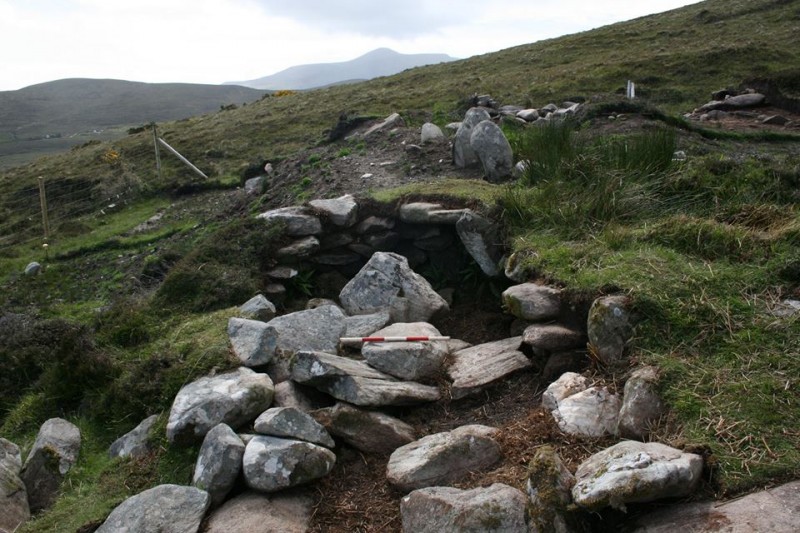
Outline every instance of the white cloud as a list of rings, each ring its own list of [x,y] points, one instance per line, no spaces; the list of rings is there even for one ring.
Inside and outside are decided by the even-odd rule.
[[[382,1],[366,0],[323,1],[247,0],[0,0],[0,47],[4,52],[0,90],[16,89],[30,84],[68,77],[113,78],[153,82],[179,81],[197,83],[217,83],[258,78],[298,64],[349,60],[378,47],[389,47],[404,53],[445,53],[462,58],[578,31],[691,3],[686,0],[612,0],[589,5],[575,0],[497,0],[491,3],[472,0],[456,3],[431,0]]]

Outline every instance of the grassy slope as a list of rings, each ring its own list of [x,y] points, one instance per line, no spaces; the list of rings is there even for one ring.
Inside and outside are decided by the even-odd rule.
[[[547,277],[564,282],[570,290],[592,292],[615,287],[630,293],[644,319],[632,348],[635,361],[657,363],[664,371],[663,391],[674,413],[659,437],[674,443],[708,446],[718,464],[713,476],[718,490],[732,493],[799,475],[800,411],[796,401],[798,366],[797,319],[777,319],[769,312],[776,302],[798,288],[798,215],[790,195],[799,171],[796,143],[774,145],[737,140],[709,141],[684,133],[678,145],[694,155],[690,162],[667,175],[673,189],[692,193],[677,199],[663,188],[654,192],[659,209],[637,209],[635,216],[605,219],[577,218],[585,224],[567,226],[558,220],[559,208],[581,202],[580,187],[561,187],[575,197],[551,203],[553,216],[547,224],[510,220],[514,248],[539,254],[529,264]],[[444,122],[468,92],[488,92],[503,102],[540,104],[577,95],[615,92],[626,80],[657,76],[639,87],[669,110],[687,109],[704,100],[710,89],[737,83],[743,78],[797,64],[797,8],[790,2],[712,2],[607,28],[454,63],[420,69],[358,85],[269,99],[244,107],[162,126],[168,140],[207,170],[226,178],[250,162],[281,156],[319,140],[341,111],[382,114],[401,109],[412,122],[433,117]],[[105,396],[123,405],[124,392],[147,384],[144,404],[125,407],[135,413],[166,408],[177,386],[215,366],[223,369],[228,362],[224,334],[227,312],[158,314],[159,304],[146,299],[98,328],[98,343],[116,362],[115,384]],[[79,468],[71,474],[64,499],[27,530],[73,529],[104,514],[125,496],[160,481],[186,482],[193,454],[162,450],[146,465],[110,463],[102,459],[103,449],[127,422],[122,412],[108,420],[78,418],[86,431],[88,446]],[[153,193],[189,179],[178,166],[169,162],[164,182],[155,180],[146,133],[114,143],[122,159],[110,165],[103,157],[109,146],[94,145],[4,174],[0,186],[4,198],[39,175],[68,176],[114,189],[114,183],[134,183]],[[112,228],[125,229],[155,213],[160,199],[101,221],[86,221],[95,230],[69,244],[101,259],[117,254],[102,244],[114,239]],[[40,417],[52,414],[52,402],[34,389],[6,419],[2,434],[29,446]],[[87,320],[123,280],[111,280],[84,301],[65,292],[49,312]],[[177,272],[198,271],[219,248],[209,246],[178,264]],[[498,197],[509,212],[508,190],[486,184],[479,193],[487,203]],[[46,306],[48,290],[59,290],[64,283],[51,274],[36,302]],[[152,246],[147,234],[119,243],[139,252]],[[16,271],[28,255],[9,258],[4,267]],[[81,267],[81,258],[61,263],[65,272]],[[105,404],[91,396],[86,403],[90,412]],[[743,35],[754,35],[746,60]],[[226,152],[223,159],[206,157],[210,149]],[[188,231],[190,220],[175,225],[175,231]],[[538,186],[519,194],[537,194]],[[629,60],[622,51],[637,50]],[[399,194],[426,192],[406,189]]]

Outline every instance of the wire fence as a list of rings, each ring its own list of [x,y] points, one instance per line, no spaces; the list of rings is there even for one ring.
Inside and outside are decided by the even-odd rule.
[[[36,184],[16,190],[0,201],[0,253],[8,254],[9,249],[16,247],[29,247],[35,244],[49,243],[77,230],[81,218],[102,215],[130,201],[134,192],[132,187],[115,191],[104,190],[101,182],[72,178],[58,178],[43,181],[43,192]]]

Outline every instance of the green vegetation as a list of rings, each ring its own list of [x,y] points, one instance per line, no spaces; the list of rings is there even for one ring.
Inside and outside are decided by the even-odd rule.
[[[501,102],[534,106],[584,95],[592,100],[574,122],[540,128],[504,126],[518,161],[528,161],[526,174],[513,186],[452,177],[371,192],[370,209],[393,209],[399,200],[425,200],[479,208],[504,219],[507,243],[536,277],[559,283],[580,300],[611,292],[628,293],[641,320],[631,346],[632,364],[653,363],[663,370],[662,393],[672,411],[654,438],[671,444],[705,449],[712,455],[712,489],[731,494],[800,476],[800,408],[795,394],[800,367],[798,317],[775,314],[782,300],[800,297],[800,220],[797,205],[800,182],[800,143],[795,135],[703,130],[676,116],[704,101],[710,91],[759,75],[797,95],[797,79],[785,66],[797,64],[796,5],[780,1],[712,0],[661,15],[453,63],[416,69],[375,81],[298,93],[160,126],[162,135],[213,178],[204,183],[176,161],[165,158],[162,178],[157,177],[152,159],[152,134],[145,129],[111,143],[90,143],[0,175],[0,368],[0,435],[28,448],[44,418],[63,415],[81,426],[85,446],[56,506],[27,526],[24,531],[73,530],[104,517],[123,498],[161,482],[188,483],[196,451],[167,446],[163,439],[166,414],[179,387],[200,376],[232,367],[225,327],[233,308],[262,289],[276,249],[284,245],[280,228],[251,217],[275,197],[250,199],[234,191],[246,169],[294,157],[298,165],[286,184],[290,202],[308,198],[336,158],[368,154],[372,146],[363,140],[332,143],[326,155],[296,156],[300,149],[325,146],[326,132],[343,113],[383,116],[395,110],[412,119],[445,123],[460,116],[471,93],[489,93]],[[162,414],[154,454],[136,462],[107,460],[107,445],[147,415]],[[47,175],[54,211],[48,258],[41,249],[37,177]],[[497,290],[471,266],[456,272],[462,286],[475,294]],[[314,273],[307,269],[294,279],[291,294],[313,294]],[[631,78],[646,102],[622,102],[614,95]],[[29,279],[19,274],[31,259],[45,263],[43,274]],[[610,127],[609,112],[630,115],[626,127]],[[689,154],[687,161],[672,161],[676,148]],[[445,283],[447,273],[433,269],[428,275]],[[164,219],[150,226],[144,223],[159,213]],[[125,199],[108,210],[108,198]]]

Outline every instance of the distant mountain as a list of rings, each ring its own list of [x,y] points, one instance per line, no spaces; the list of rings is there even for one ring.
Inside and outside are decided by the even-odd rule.
[[[108,79],[65,79],[30,86],[14,91],[0,91],[0,136],[6,140],[21,140],[50,135],[68,135],[116,126],[181,119],[218,110],[221,106],[251,102],[260,98],[265,91],[233,85],[210,85],[175,83],[152,84]]]
[[[260,89],[280,90],[285,89],[301,90],[366,80],[378,77],[396,74],[410,68],[452,61],[457,59],[445,54],[402,54],[387,48],[379,48],[350,61],[342,62],[301,65],[288,68],[275,74],[252,80],[229,83]]]

